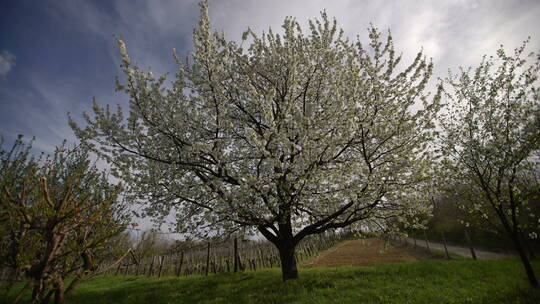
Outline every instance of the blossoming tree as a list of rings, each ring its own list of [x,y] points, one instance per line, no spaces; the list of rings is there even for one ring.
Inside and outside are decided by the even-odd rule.
[[[130,96],[129,116],[125,117],[120,108],[115,112],[94,103],[94,117],[85,114],[87,127],[80,127],[71,118],[71,125],[79,139],[107,158],[136,197],[149,203],[145,214],[159,217],[175,214],[178,232],[201,232],[251,226],[279,249],[284,280],[298,278],[294,250],[298,242],[307,236],[357,223],[385,226],[388,219],[404,218],[426,209],[417,196],[431,166],[427,143],[433,138],[432,120],[438,109],[438,94],[432,98],[424,92],[433,66],[420,52],[405,69],[397,70],[401,57],[395,53],[391,36],[383,39],[377,29],[369,28],[369,46],[350,41],[323,12],[320,20],[310,21],[307,35],[293,18],[285,18],[282,35],[269,31],[259,36],[249,30],[244,33],[242,45],[226,40],[223,34],[212,33],[205,3],[201,3],[201,20],[193,35],[194,51],[184,62],[176,57],[178,70],[171,84],[165,86],[166,76],[157,77],[132,65],[124,41],[118,41],[126,80],[118,83],[118,89]]]
[[[19,292],[11,299],[13,303],[18,302],[25,293],[27,289],[31,289],[31,303],[50,303],[52,298],[56,304],[65,303],[65,296],[70,294],[80,282],[96,274],[102,259],[103,247],[110,243],[111,239],[125,228],[125,206],[118,198],[120,187],[109,183],[107,176],[95,167],[89,159],[88,151],[82,148],[67,149],[63,147],[58,148],[53,156],[32,157],[31,147],[18,138],[11,149],[4,150],[0,138],[0,265],[3,270],[11,270],[10,282],[24,282],[24,285],[8,284],[4,296],[8,300],[11,291],[22,286]]]
[[[534,227],[529,228],[538,229],[538,216],[529,204],[538,192],[539,159],[537,153],[540,148],[540,90],[538,86],[538,75],[540,68],[540,57],[534,53],[524,56],[526,42],[510,56],[500,47],[495,57],[485,58],[475,69],[463,69],[457,74],[451,74],[447,80],[448,86],[448,102],[442,116],[441,125],[444,130],[441,137],[442,150],[445,156],[445,163],[451,180],[460,185],[471,200],[466,209],[482,218],[494,228],[499,228],[511,238],[520,256],[532,287],[538,287],[538,283],[527,256],[526,249],[527,236],[523,233],[526,223],[533,223]]]

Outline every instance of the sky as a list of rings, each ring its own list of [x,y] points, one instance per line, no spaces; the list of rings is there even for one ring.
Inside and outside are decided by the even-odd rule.
[[[142,67],[155,73],[174,72],[175,64],[171,54],[174,47],[183,58],[191,51],[191,35],[200,15],[197,1],[185,0],[50,0],[0,0],[0,135],[9,143],[19,134],[36,138],[34,146],[40,151],[50,152],[65,139],[76,141],[67,123],[67,112],[71,113],[76,120],[81,121],[83,111],[89,111],[93,97],[100,104],[125,105],[126,97],[115,91],[114,77],[121,75],[119,54],[114,40],[117,36],[125,40],[132,59]],[[384,31],[391,29],[397,50],[410,59],[422,48],[427,56],[433,58],[436,77],[444,77],[449,69],[478,64],[483,54],[492,54],[501,43],[509,49],[519,46],[522,41],[531,35],[530,50],[540,50],[540,1],[514,0],[471,1],[459,0],[435,1],[339,1],[306,0],[302,1],[209,0],[211,24],[230,39],[239,41],[243,31],[249,27],[258,33],[271,27],[276,31],[286,16],[294,16],[303,25],[308,19],[317,18],[322,10],[336,19],[348,36],[366,41],[369,23]]]
[[[125,40],[130,57],[140,66],[156,73],[174,72],[175,68],[172,52],[173,47],[181,57],[187,56],[192,48],[191,37],[199,18],[198,1],[181,0],[0,0],[0,135],[9,144],[21,133],[27,138],[36,137],[34,147],[39,151],[50,152],[65,139],[74,144],[76,140],[67,123],[68,111],[78,121],[82,121],[82,112],[90,110],[93,97],[100,104],[125,105],[127,98],[115,90],[115,76],[121,76],[119,53],[115,41],[115,36]],[[461,0],[430,1],[334,0],[277,0],[273,1],[253,0],[209,0],[209,10],[212,27],[225,33],[228,39],[239,41],[243,31],[249,27],[258,34],[269,27],[277,31],[286,16],[292,16],[305,25],[308,19],[317,18],[324,9],[330,17],[335,17],[347,36],[367,41],[367,29],[370,23],[383,31],[391,30],[397,50],[403,52],[405,62],[409,62],[420,49],[435,62],[435,78],[446,76],[449,69],[478,64],[484,54],[492,55],[501,44],[510,51],[530,36],[529,51],[540,50],[540,0],[493,0],[489,1]]]

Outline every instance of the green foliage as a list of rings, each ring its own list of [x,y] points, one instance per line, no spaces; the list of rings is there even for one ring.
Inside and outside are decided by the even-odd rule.
[[[531,201],[538,195],[540,165],[539,158],[535,155],[540,149],[540,89],[538,85],[540,66],[540,55],[532,53],[528,55],[525,52],[526,42],[510,55],[506,54],[503,48],[498,49],[496,57],[485,57],[479,65],[473,69],[463,69],[457,74],[451,74],[447,80],[448,85],[446,89],[448,101],[441,117],[441,124],[443,131],[440,142],[448,180],[445,181],[446,189],[451,195],[458,191],[462,199],[461,203],[467,212],[474,214],[495,229],[516,231],[530,225],[534,229],[539,227],[538,216],[530,206]]]
[[[34,158],[31,153],[31,144],[26,145],[20,136],[9,151],[0,146],[0,266],[11,271],[10,279],[26,281],[34,293],[33,303],[48,303],[51,296],[55,293],[56,303],[61,303],[65,289],[64,280],[68,275],[76,276],[78,281],[95,271],[100,260],[100,254],[110,238],[124,229],[124,219],[123,206],[118,199],[120,187],[109,183],[107,175],[99,170],[89,159],[88,151],[82,148],[67,149],[65,145],[58,147],[52,156],[42,155]]]
[[[479,65],[473,69],[461,69],[458,74],[451,74],[447,80],[447,103],[440,120],[443,132],[440,138],[441,150],[444,157],[443,162],[446,172],[444,183],[450,193],[459,189],[459,193],[465,198],[465,203],[460,202],[462,207],[471,214],[470,219],[481,222],[492,229],[504,232],[511,238],[521,258],[532,285],[538,287],[538,283],[528,261],[527,252],[532,253],[527,238],[537,238],[536,230],[540,229],[540,215],[537,208],[531,208],[530,204],[537,197],[539,186],[540,160],[537,154],[540,150],[540,89],[539,84],[540,54],[525,54],[527,40],[511,54],[507,54],[503,48],[498,49],[495,57],[485,57]]]

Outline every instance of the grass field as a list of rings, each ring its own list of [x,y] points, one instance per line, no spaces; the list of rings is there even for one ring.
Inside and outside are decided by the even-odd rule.
[[[127,276],[104,276],[95,278],[80,286],[67,303],[127,303],[131,304],[146,303],[156,304],[167,303],[491,303],[540,303],[540,292],[529,289],[520,262],[515,260],[480,261],[460,260],[458,261],[427,261],[371,266],[354,266],[330,268],[322,267],[306,269],[301,269],[299,280],[282,283],[278,269],[244,273],[215,275],[207,277],[186,277],[178,279],[174,277],[154,278]],[[536,271],[540,274],[540,263],[534,263]]]

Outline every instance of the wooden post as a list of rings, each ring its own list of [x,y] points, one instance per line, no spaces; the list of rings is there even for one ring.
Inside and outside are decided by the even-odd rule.
[[[467,231],[467,229],[464,230],[464,231],[466,239],[468,243],[471,254],[473,259],[476,260],[477,260],[477,256],[476,255],[473,247],[472,244],[470,237]]]
[[[234,249],[233,253],[234,263],[233,270],[234,268],[234,273],[238,272],[239,264],[238,261],[239,263],[238,252],[237,239],[235,236],[234,241]]]
[[[238,263],[238,267],[240,271],[245,271],[245,265],[246,267],[245,263],[242,262],[242,259],[240,254],[238,251],[237,255]]]
[[[153,267],[155,259],[155,256],[152,256],[152,260],[150,265],[149,270],[148,276],[152,276]]]
[[[207,246],[207,250],[206,263],[205,276],[208,276],[209,269],[210,263],[210,242],[208,242]]]
[[[426,246],[429,252],[431,252],[429,245],[428,239],[427,237],[426,230],[423,230],[423,232],[425,240]]]
[[[441,233],[442,238],[445,251],[447,259],[450,259],[450,257],[447,247],[447,243],[445,238],[444,233],[442,230]]]
[[[181,273],[183,264],[184,256],[184,251],[182,251],[180,256],[180,260],[178,269],[177,273],[177,277],[179,277]]]
[[[161,277],[163,266],[165,258],[165,256],[162,256],[160,260],[159,272],[158,273],[158,278]]]
[[[246,270],[248,266],[247,267],[246,263],[249,263],[249,258],[245,257],[243,261],[240,254],[239,255],[239,267],[241,271],[245,271]]]
[[[260,268],[264,268],[265,267],[264,260],[262,252],[262,249],[259,248],[258,253],[259,262]]]
[[[119,275],[118,274],[122,265],[121,261],[118,265],[117,269],[116,270],[115,275]]]

